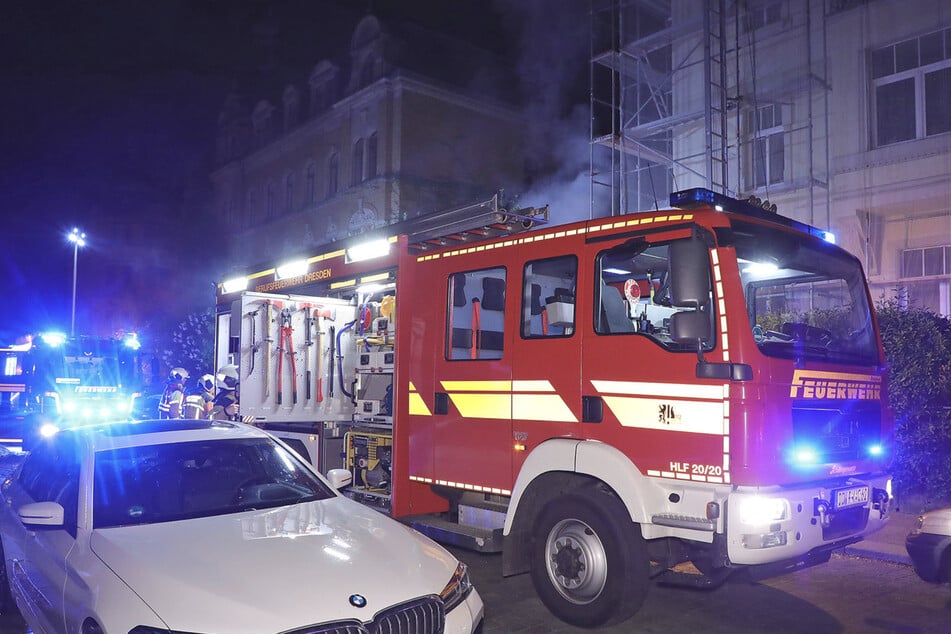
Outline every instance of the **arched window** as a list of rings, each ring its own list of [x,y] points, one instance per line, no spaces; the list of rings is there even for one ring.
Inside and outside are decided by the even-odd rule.
[[[354,144],[353,151],[351,185],[357,185],[363,180],[364,168],[364,151],[365,141],[361,138]]]
[[[276,212],[276,185],[272,182],[267,183],[266,196],[266,202],[267,218],[273,218]]]
[[[366,158],[366,179],[371,179],[376,177],[378,173],[378,168],[377,164],[378,158],[378,134],[375,132],[370,135],[367,143]]]
[[[294,208],[293,204],[294,196],[294,177],[292,173],[288,173],[285,178],[285,213],[291,213]]]
[[[327,195],[330,196],[334,195],[338,190],[339,159],[337,153],[333,151],[328,160],[328,172]]]
[[[315,203],[316,188],[316,165],[312,162],[307,165],[305,176],[305,202],[307,205],[311,205]]]
[[[250,227],[255,224],[257,211],[256,206],[257,205],[256,192],[253,188],[248,192],[247,199],[247,204],[245,216],[246,218],[246,226]]]

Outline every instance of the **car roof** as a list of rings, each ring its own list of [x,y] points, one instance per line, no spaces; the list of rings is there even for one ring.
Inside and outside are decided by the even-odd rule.
[[[205,440],[216,440],[230,438],[242,438],[265,437],[266,433],[259,429],[245,424],[219,420],[181,419],[161,419],[159,420],[125,421],[73,427],[62,430],[59,434],[70,434],[91,445],[94,451],[124,447]]]

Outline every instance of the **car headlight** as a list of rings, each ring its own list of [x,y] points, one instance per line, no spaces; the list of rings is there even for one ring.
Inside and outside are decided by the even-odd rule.
[[[460,562],[457,567],[450,581],[440,593],[440,596],[443,601],[446,614],[456,607],[466,599],[472,590],[473,586],[469,577],[466,564]]]

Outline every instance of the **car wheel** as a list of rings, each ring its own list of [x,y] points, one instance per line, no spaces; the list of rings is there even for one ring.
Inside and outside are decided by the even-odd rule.
[[[551,502],[543,509],[536,526],[536,539],[532,549],[532,578],[537,594],[551,612],[565,622],[582,627],[593,627],[625,621],[640,608],[647,595],[649,564],[645,542],[637,524],[632,522],[626,510],[618,499],[606,492],[586,495],[573,495]]]

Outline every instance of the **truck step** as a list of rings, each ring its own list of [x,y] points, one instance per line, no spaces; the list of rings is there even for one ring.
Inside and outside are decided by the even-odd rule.
[[[473,526],[466,526],[435,516],[412,516],[403,520],[413,528],[438,542],[474,551],[486,553],[496,553],[502,551],[502,542],[503,538],[502,529],[486,529]]]

